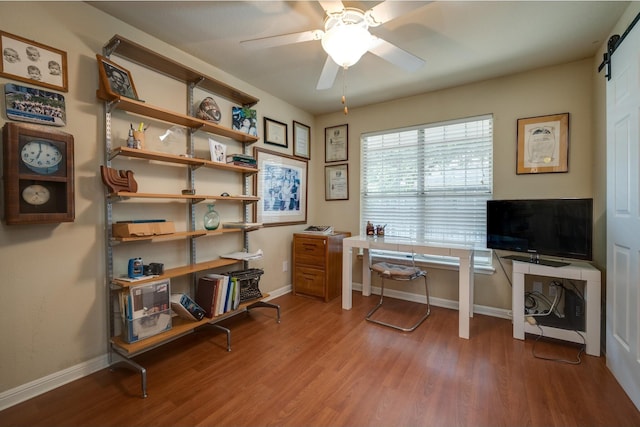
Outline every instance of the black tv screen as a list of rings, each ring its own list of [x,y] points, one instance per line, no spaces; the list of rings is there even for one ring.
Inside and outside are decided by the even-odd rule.
[[[487,248],[532,254],[584,260],[592,260],[593,199],[530,199],[528,200],[491,200],[487,202]]]

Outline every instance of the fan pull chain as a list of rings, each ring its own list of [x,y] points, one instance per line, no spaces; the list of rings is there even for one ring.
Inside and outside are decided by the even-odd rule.
[[[343,94],[341,100],[341,101],[344,106],[344,115],[348,115],[348,108],[346,104],[346,77],[347,67],[343,67]]]

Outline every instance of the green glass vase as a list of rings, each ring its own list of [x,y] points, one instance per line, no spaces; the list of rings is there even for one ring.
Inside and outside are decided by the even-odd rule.
[[[214,204],[208,204],[208,210],[204,216],[204,228],[207,230],[215,230],[219,227],[220,223],[220,218],[219,214],[215,209]]]

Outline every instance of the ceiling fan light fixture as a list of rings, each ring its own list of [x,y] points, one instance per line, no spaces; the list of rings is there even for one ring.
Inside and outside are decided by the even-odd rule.
[[[367,29],[357,25],[352,24],[336,25],[325,33],[322,39],[321,43],[324,49],[337,65],[347,68],[358,62],[361,57],[367,52],[370,46],[371,38],[370,34]]]

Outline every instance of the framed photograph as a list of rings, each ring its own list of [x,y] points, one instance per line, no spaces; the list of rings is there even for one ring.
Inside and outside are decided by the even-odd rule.
[[[325,163],[333,162],[348,161],[348,124],[341,125],[325,128]]]
[[[287,125],[283,123],[264,117],[264,125],[265,133],[264,142],[268,144],[276,145],[281,147],[288,148]]]
[[[232,106],[232,129],[235,130],[246,133],[253,136],[258,136],[257,129],[257,111],[246,107],[240,107]]]
[[[519,119],[517,121],[517,174],[568,172],[569,121],[569,113],[558,114]]]
[[[219,142],[214,139],[209,138],[209,143],[211,159],[213,162],[222,163],[226,163],[226,145]]]
[[[325,200],[329,201],[334,200],[349,200],[348,164],[344,164],[325,166]]]
[[[65,99],[63,95],[42,89],[28,87],[11,83],[5,84],[5,106],[7,117],[12,120],[55,126],[65,126],[66,122],[66,116]]]
[[[0,75],[12,79],[64,92],[68,92],[67,56],[66,52],[15,35],[0,31],[0,48],[3,54],[2,62],[0,66]]]
[[[121,66],[100,55],[96,55],[99,67],[100,84],[100,88],[109,95],[114,96],[122,96],[133,99],[138,100],[138,95],[130,72]]]
[[[309,160],[310,158],[310,127],[299,122],[293,120],[293,134],[294,148],[293,150],[294,156],[300,157]]]
[[[264,227],[307,223],[307,176],[308,162],[291,156],[255,147],[254,152],[259,171],[254,180],[254,194],[261,198],[255,205],[255,222],[262,223]]]

